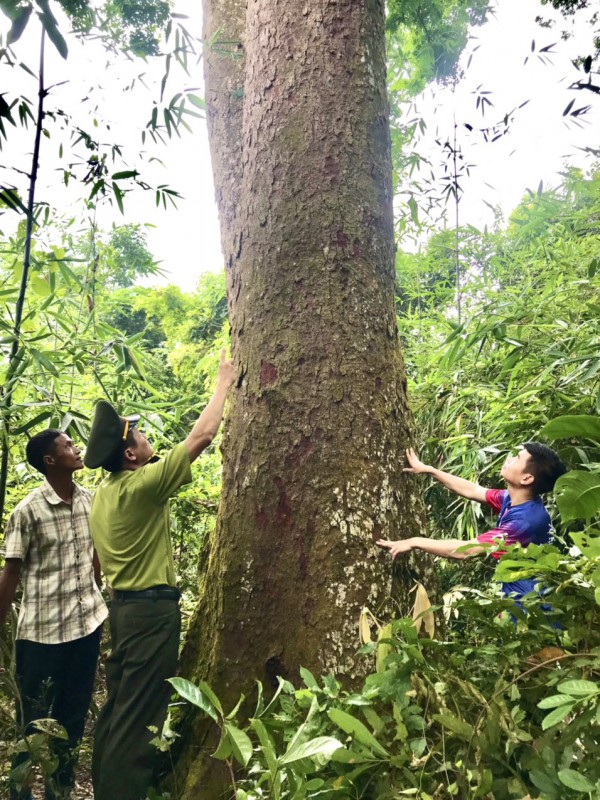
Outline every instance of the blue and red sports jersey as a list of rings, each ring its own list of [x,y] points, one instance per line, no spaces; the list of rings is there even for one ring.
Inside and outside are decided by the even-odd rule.
[[[551,519],[540,497],[512,507],[508,490],[486,490],[486,502],[499,514],[496,527],[478,536],[477,541],[485,543],[504,541],[508,544],[519,544],[524,547],[532,543],[540,545],[551,541]],[[515,594],[520,597],[533,589],[536,583],[535,579],[504,583],[502,587],[504,595]],[[501,557],[505,551],[498,549],[490,554],[497,559]]]

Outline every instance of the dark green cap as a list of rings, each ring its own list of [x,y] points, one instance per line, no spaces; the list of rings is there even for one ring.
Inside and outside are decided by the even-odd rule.
[[[90,434],[84,458],[84,463],[87,468],[95,469],[109,463],[125,440],[130,429],[135,426],[140,419],[140,415],[132,415],[125,417],[120,416],[111,404],[104,400],[99,400],[96,406]]]

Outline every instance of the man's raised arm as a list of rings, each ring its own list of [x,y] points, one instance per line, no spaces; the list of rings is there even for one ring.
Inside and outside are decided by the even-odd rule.
[[[192,463],[205,448],[209,446],[216,434],[221,423],[227,393],[236,376],[236,371],[232,361],[225,358],[225,350],[221,350],[220,365],[219,365],[217,386],[212,397],[196,422],[190,433],[184,442]]]
[[[482,503],[486,502],[486,493],[487,489],[475,483],[442,471],[424,463],[420,460],[412,448],[406,450],[406,456],[409,466],[402,471],[414,474],[429,474],[451,491],[465,498]]]

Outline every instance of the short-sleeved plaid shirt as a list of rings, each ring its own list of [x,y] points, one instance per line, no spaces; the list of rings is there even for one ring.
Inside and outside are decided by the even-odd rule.
[[[8,521],[3,549],[5,558],[22,559],[21,579],[23,594],[17,628],[17,638],[48,644],[63,643],[87,636],[103,622],[108,612],[94,578],[93,561],[93,547],[89,527],[89,514],[92,496],[87,490],[75,485],[71,504],[64,503],[46,479],[43,484],[32,492],[17,505]]]

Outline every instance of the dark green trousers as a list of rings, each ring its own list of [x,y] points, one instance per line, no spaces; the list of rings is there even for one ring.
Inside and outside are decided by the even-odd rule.
[[[160,731],[165,718],[172,688],[165,679],[176,676],[180,627],[180,615],[178,601],[169,599],[150,600],[112,600],[109,617],[112,645],[112,651],[106,663],[107,699],[100,713],[95,732],[92,765],[92,778],[95,800],[143,800],[152,781],[157,751],[150,741],[155,735],[148,730],[148,726],[156,726]]]
[[[17,723],[27,734],[34,733],[30,723],[40,718],[53,717],[64,727],[68,735],[68,741],[53,740],[52,749],[58,760],[58,767],[46,785],[45,798],[52,800],[68,795],[74,783],[74,773],[77,760],[77,748],[82,737],[92,695],[99,650],[101,630],[101,625],[96,631],[82,638],[59,644],[47,644],[24,640],[16,640],[16,673],[21,696],[16,709]],[[31,791],[26,788],[20,791],[11,785],[10,800],[31,800]],[[12,768],[16,769],[28,760],[29,754],[23,751],[13,761]]]

